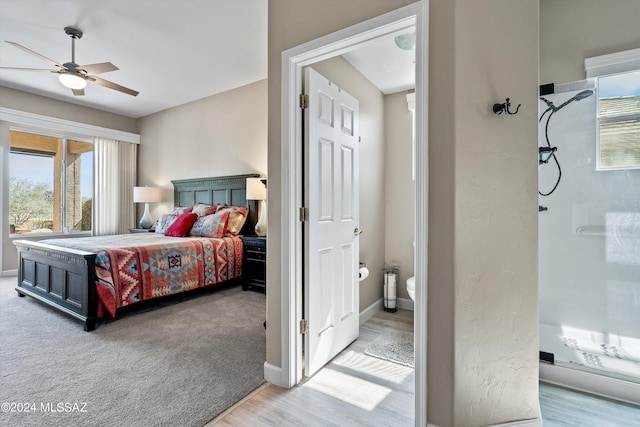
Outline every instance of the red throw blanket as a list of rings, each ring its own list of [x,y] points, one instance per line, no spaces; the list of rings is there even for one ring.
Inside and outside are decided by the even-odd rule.
[[[218,238],[176,238],[175,243],[108,249],[97,252],[96,263],[96,288],[99,300],[98,309],[98,316],[105,317],[105,312],[114,317],[118,308],[142,301],[206,286],[240,277],[242,270],[242,241],[236,237]]]

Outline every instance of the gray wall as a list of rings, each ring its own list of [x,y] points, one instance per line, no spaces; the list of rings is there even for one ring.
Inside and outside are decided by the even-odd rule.
[[[163,202],[150,206],[154,219],[173,208],[173,188],[170,180],[252,173],[259,173],[267,177],[267,81],[263,80],[245,86],[144,117],[138,120],[141,137],[141,142],[138,155],[138,184],[163,187]],[[138,207],[138,216],[142,214],[142,207]]]
[[[399,266],[398,298],[410,299],[406,290],[406,281],[409,277],[414,276],[414,249],[413,245],[415,232],[415,185],[412,177],[413,123],[412,113],[408,109],[406,97],[407,92],[402,92],[385,96],[384,120],[385,126],[385,199],[384,203],[385,211],[385,262],[387,266]]]
[[[540,83],[559,83],[585,79],[584,59],[592,57],[640,47],[640,32],[638,28],[640,13],[640,0],[540,0]]]

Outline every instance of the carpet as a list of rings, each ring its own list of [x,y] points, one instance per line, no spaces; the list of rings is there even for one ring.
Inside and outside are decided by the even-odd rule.
[[[403,332],[391,330],[384,330],[375,340],[368,344],[365,350],[366,354],[406,366],[414,367],[414,336],[413,332]]]
[[[116,320],[102,322],[94,332],[84,332],[80,322],[55,311],[28,297],[19,299],[14,289],[16,278],[1,278],[0,286],[0,425],[31,426],[202,426],[264,383],[263,366],[266,357],[264,321],[265,317],[265,295],[251,291],[243,292],[239,286],[193,291],[172,299],[130,310]],[[9,409],[4,402],[16,403]]]

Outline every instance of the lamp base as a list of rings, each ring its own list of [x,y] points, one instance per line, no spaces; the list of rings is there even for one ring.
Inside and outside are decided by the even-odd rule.
[[[139,227],[143,229],[148,229],[152,228],[155,223],[155,222],[151,216],[149,210],[149,204],[145,202],[145,208],[144,213],[142,217],[139,222]]]
[[[257,236],[261,237],[265,237],[267,232],[266,209],[266,201],[261,199],[259,210],[259,217],[257,222],[255,226],[255,231]]]

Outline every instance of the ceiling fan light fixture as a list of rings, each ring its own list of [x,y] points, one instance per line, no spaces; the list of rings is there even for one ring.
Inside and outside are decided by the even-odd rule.
[[[59,75],[59,80],[65,87],[76,90],[84,89],[86,87],[87,83],[85,79],[76,74],[71,73],[67,72],[61,72]]]

